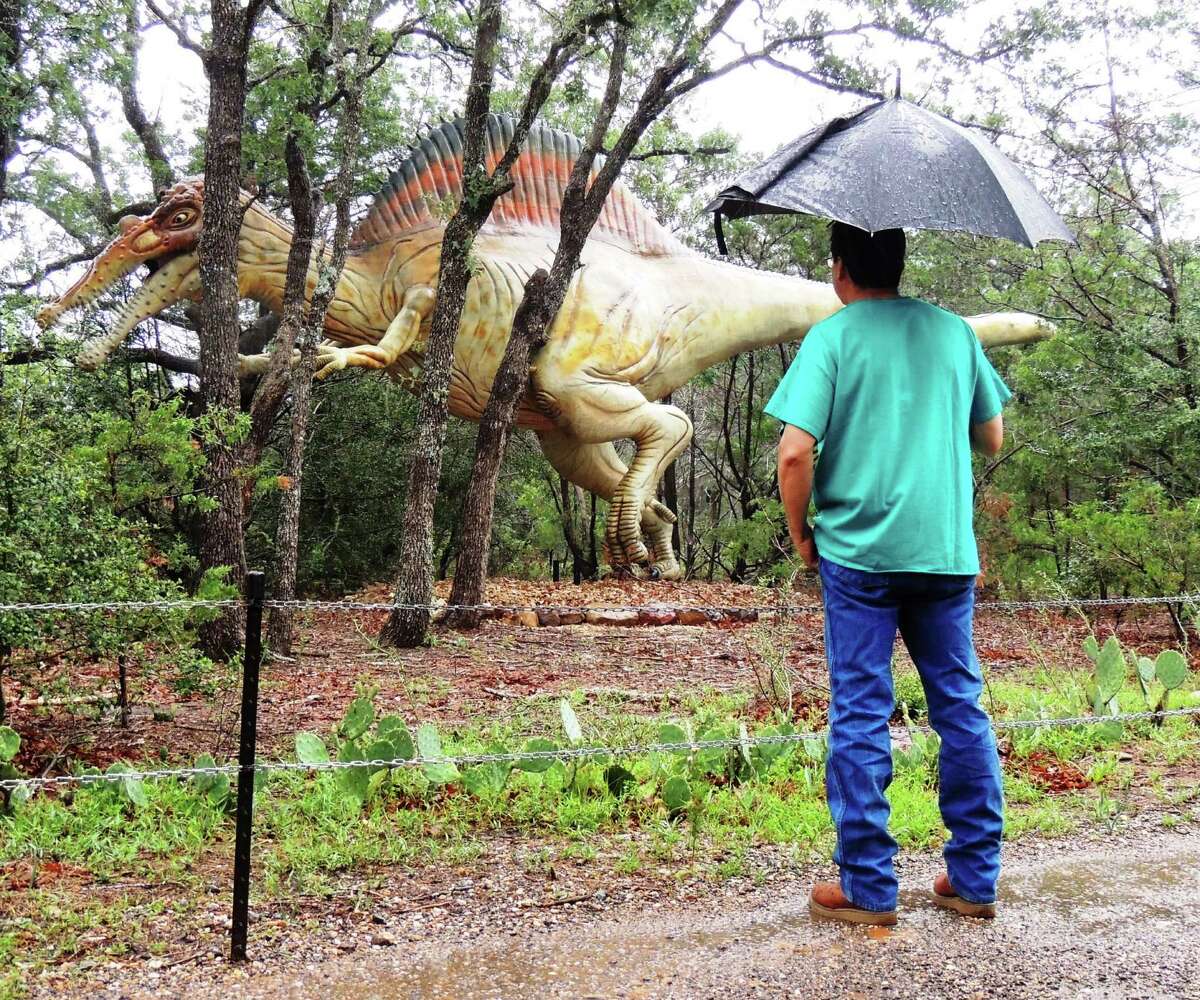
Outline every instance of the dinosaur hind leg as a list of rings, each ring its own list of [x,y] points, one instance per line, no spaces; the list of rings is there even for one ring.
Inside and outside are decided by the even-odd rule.
[[[544,453],[554,468],[569,481],[610,503],[629,471],[617,453],[612,442],[584,443],[563,430],[539,434],[539,439]],[[666,507],[653,498],[643,506],[639,526],[650,548],[653,567],[663,579],[681,579],[683,572],[672,547],[672,528],[676,516]],[[614,550],[610,542],[610,558],[616,568],[624,567],[622,546]]]

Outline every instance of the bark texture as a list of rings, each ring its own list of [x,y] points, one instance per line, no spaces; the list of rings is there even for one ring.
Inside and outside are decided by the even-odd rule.
[[[25,14],[25,0],[0,0],[0,65],[2,69],[3,89],[2,93],[3,107],[0,111],[0,206],[6,201],[8,175],[7,166],[17,147],[17,134],[20,124],[21,110],[26,99],[19,69],[23,43],[21,28]]]
[[[293,599],[296,588],[305,445],[310,414],[314,362],[328,310],[346,260],[351,228],[350,198],[358,159],[357,151],[362,119],[362,92],[365,81],[379,66],[365,68],[359,59],[347,70],[343,55],[348,43],[343,36],[341,8],[330,2],[325,20],[334,60],[311,54],[308,67],[311,73],[324,73],[332,61],[339,65],[334,81],[343,106],[340,124],[340,164],[334,188],[336,219],[331,258],[326,259],[324,247],[320,249],[317,283],[307,310],[302,313],[309,254],[294,263],[300,275],[295,286],[284,290],[294,296],[301,334],[281,329],[276,348],[287,362],[298,338],[301,362],[290,373],[292,413],[285,473],[290,481],[283,497],[277,534],[276,598],[283,600]],[[293,131],[288,140],[289,195],[298,233],[302,224],[308,233],[310,253],[316,225],[312,186],[297,134]],[[271,650],[286,655],[290,654],[293,616],[291,611],[274,608],[267,628]],[[321,108],[309,103],[298,110],[315,123]],[[289,255],[289,282],[293,262]],[[285,319],[289,301],[285,298]]]
[[[228,567],[231,581],[240,584],[245,574],[240,448],[234,429],[240,406],[237,360],[239,335],[236,251],[242,215],[239,199],[248,45],[261,5],[252,1],[244,10],[236,0],[213,0],[211,45],[202,57],[211,88],[204,162],[205,222],[199,245],[199,266],[202,288],[200,350],[200,393],[210,428],[203,481],[204,491],[217,502],[214,510],[202,516],[199,551],[202,570]],[[201,647],[208,656],[226,659],[237,651],[241,641],[242,615],[239,608],[225,610],[200,630]]]
[[[546,287],[550,274],[539,268],[528,278],[523,299],[514,318],[513,328],[480,422],[472,472],[463,508],[461,536],[463,540],[458,557],[450,600],[451,605],[479,605],[483,601],[497,481],[517,405],[526,388],[532,354],[542,346],[552,314],[546,315]],[[452,612],[451,623],[458,627],[477,628],[480,618],[478,611]]]
[[[422,643],[428,630],[432,592],[432,535],[433,509],[440,473],[448,412],[447,403],[453,351],[470,278],[469,255],[471,242],[490,214],[496,199],[511,189],[510,170],[534,120],[548,98],[553,84],[592,31],[612,14],[597,10],[570,24],[553,42],[534,74],[509,146],[489,178],[483,164],[483,135],[494,76],[501,10],[500,0],[485,0],[480,4],[471,78],[466,99],[463,166],[464,196],[443,237],[436,303],[424,359],[424,379],[417,420],[417,433],[402,531],[400,566],[393,599],[396,606],[381,632],[382,642],[407,648]]]
[[[417,437],[409,473],[395,601],[398,605],[428,604],[432,594],[432,538],[433,508],[439,482],[448,411],[448,397],[453,353],[470,277],[469,256],[471,244],[501,192],[487,192],[474,203],[466,195],[473,178],[484,176],[483,135],[490,102],[501,13],[500,0],[484,0],[480,7],[472,74],[467,96],[463,163],[464,199],[447,226],[442,244],[436,303],[423,364],[423,382],[416,423]],[[424,608],[398,607],[389,617],[380,635],[384,642],[403,647],[417,646],[424,640],[431,614]]]

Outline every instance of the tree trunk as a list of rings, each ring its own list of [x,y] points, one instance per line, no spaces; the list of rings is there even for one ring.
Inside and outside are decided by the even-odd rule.
[[[285,465],[285,475],[288,481],[283,493],[276,540],[277,562],[275,577],[275,596],[283,601],[295,597],[296,588],[305,442],[311,410],[312,375],[319,338],[319,329],[309,324],[299,337],[301,356],[300,364],[293,369],[291,382],[292,414],[287,461]],[[293,612],[287,609],[272,608],[268,628],[268,644],[271,651],[286,656],[291,654]]]
[[[239,476],[240,448],[232,432],[240,409],[237,359],[239,334],[236,250],[242,215],[239,199],[248,42],[260,7],[252,5],[243,11],[237,0],[212,0],[212,42],[204,60],[210,91],[204,165],[205,217],[199,247],[199,266],[201,286],[200,387],[202,403],[211,432],[207,445],[203,489],[216,503],[215,509],[201,516],[200,569],[228,568],[231,582],[241,585],[245,572],[242,483]],[[241,608],[225,609],[199,630],[203,652],[214,658],[229,658],[240,648]]]
[[[423,361],[423,379],[417,417],[417,435],[408,477],[409,484],[401,532],[400,567],[395,586],[395,607],[380,633],[381,642],[409,648],[423,642],[429,626],[432,591],[432,538],[433,510],[441,469],[446,427],[451,364],[471,273],[469,258],[472,242],[498,198],[512,187],[508,174],[535,115],[549,95],[549,85],[532,87],[510,145],[489,179],[484,164],[485,130],[494,75],[501,18],[500,0],[481,0],[474,56],[465,112],[462,177],[474,187],[471,198],[464,197],[448,223],[442,240],[436,302]],[[566,61],[544,70],[552,82]]]
[[[450,604],[476,606],[482,603],[490,548],[492,517],[498,475],[517,405],[528,383],[531,354],[542,346],[553,313],[546,315],[548,272],[538,268],[527,281],[523,299],[515,315],[511,334],[480,423],[472,472],[463,508],[461,539]],[[478,610],[451,612],[449,622],[456,627],[473,628],[478,626],[480,618]]]
[[[3,67],[0,113],[0,206],[7,198],[7,164],[17,149],[17,133],[27,96],[23,91],[23,83],[19,68],[22,51],[21,27],[25,14],[25,0],[0,0],[0,67]]]
[[[329,306],[347,257],[351,224],[350,202],[362,116],[362,88],[373,69],[365,70],[360,59],[348,73],[343,59],[346,43],[341,35],[342,11],[331,2],[325,13],[331,52],[330,58],[309,56],[309,72],[323,73],[331,62],[337,62],[336,82],[342,93],[343,110],[340,123],[340,164],[335,184],[336,220],[331,257],[327,258],[323,245],[318,254],[317,279],[311,300],[304,310],[308,273],[317,223],[310,175],[295,130],[288,137],[286,150],[290,200],[296,230],[289,253],[285,287],[284,318],[275,346],[288,364],[299,329],[300,361],[290,372],[292,415],[286,473],[289,480],[285,488],[277,533],[277,562],[275,596],[283,601],[293,599],[296,587],[305,442],[310,414],[314,362]],[[288,609],[273,609],[269,624],[269,640],[272,650],[288,656],[291,647],[293,614]],[[317,126],[318,109],[313,102],[300,105],[297,111]]]
[[[395,603],[403,605],[392,612],[381,633],[381,642],[410,648],[423,642],[430,620],[429,604],[432,594],[432,537],[433,511],[440,475],[448,414],[448,396],[453,352],[470,276],[468,261],[470,241],[473,237],[466,215],[456,215],[447,227],[439,272],[437,305],[423,361],[423,381],[416,420],[416,438],[409,472],[407,497],[401,531],[400,567],[395,586]]]

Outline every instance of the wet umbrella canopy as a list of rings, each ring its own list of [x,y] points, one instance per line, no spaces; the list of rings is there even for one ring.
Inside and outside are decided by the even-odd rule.
[[[1031,246],[1043,240],[1075,241],[1071,232],[1018,168],[985,138],[899,97],[874,104],[851,117],[834,119],[786,145],[761,164],[743,173],[705,208],[714,212],[721,244],[720,216],[738,218],[755,214],[802,213],[832,218],[871,232],[892,228],[951,230],[1002,237]]]

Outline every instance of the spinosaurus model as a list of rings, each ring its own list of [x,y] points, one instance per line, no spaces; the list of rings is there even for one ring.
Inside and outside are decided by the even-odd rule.
[[[707,259],[678,242],[620,182],[613,187],[546,343],[533,360],[529,387],[517,413],[518,425],[536,432],[547,460],[567,479],[610,503],[606,544],[613,569],[649,567],[668,580],[682,576],[670,539],[675,515],[654,497],[663,472],[690,442],[693,424],[681,409],[658,401],[712,365],[742,352],[797,339],[842,306],[829,285]],[[434,301],[444,225],[431,208],[461,194],[462,125],[443,124],[421,141],[381,190],[352,236],[350,252],[328,312],[316,377],[353,366],[417,376]],[[476,264],[455,348],[449,406],[457,417],[480,419],[527,279],[539,267],[549,267],[557,240],[562,193],[581,146],[576,138],[548,127],[534,126],[512,170],[514,189],[502,197],[472,247]],[[151,263],[152,273],[119,311],[109,332],[83,346],[77,362],[88,369],[99,366],[137,324],[183,299],[200,299],[197,247],[203,222],[203,182],[192,178],[163,191],[151,215],[120,219],[118,236],[95,258],[85,276],[37,317],[46,328],[69,309],[86,304],[141,263]],[[239,294],[280,312],[291,229],[246,193],[237,260]],[[1031,315],[999,312],[967,320],[986,347],[1026,342],[1046,337],[1051,328]],[[493,169],[513,133],[512,119],[491,115],[487,132],[487,167]],[[240,357],[242,374],[265,371],[267,354]],[[627,467],[613,445],[631,438],[637,451]],[[318,278],[315,260],[309,270],[309,295]]]

